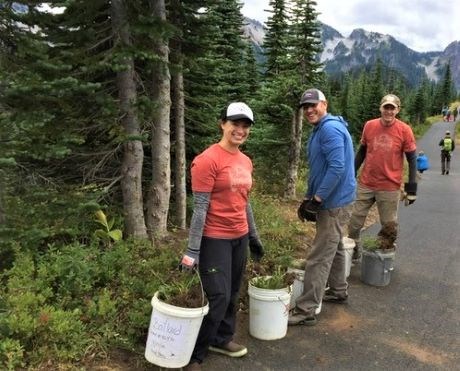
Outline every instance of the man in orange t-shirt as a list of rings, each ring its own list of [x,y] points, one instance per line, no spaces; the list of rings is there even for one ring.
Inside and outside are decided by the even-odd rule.
[[[397,223],[397,213],[400,196],[400,190],[403,179],[404,159],[404,154],[409,164],[409,177],[408,182],[404,184],[408,206],[416,200],[417,185],[416,180],[416,143],[411,127],[407,124],[396,118],[401,106],[400,100],[396,95],[388,94],[382,98],[380,106],[381,117],[365,123],[358,151],[355,157],[355,166],[356,172],[364,162],[365,163],[358,179],[357,195],[348,228],[349,237],[355,240],[356,244],[353,259],[358,261],[361,257],[360,233],[370,209],[376,202],[382,228],[389,223]]]

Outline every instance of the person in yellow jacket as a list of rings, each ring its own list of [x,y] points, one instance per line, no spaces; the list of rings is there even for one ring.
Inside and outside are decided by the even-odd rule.
[[[439,145],[441,148],[441,163],[442,175],[449,175],[451,159],[451,155],[455,148],[455,141],[451,138],[451,134],[449,130],[446,130],[444,138],[440,139]]]

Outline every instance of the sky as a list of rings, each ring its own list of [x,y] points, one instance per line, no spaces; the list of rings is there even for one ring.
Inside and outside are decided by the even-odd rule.
[[[460,41],[460,3],[456,0],[316,0],[317,4],[316,10],[320,13],[318,19],[341,33],[344,37],[348,37],[353,29],[361,28],[367,31],[390,35],[410,48],[418,52],[435,51],[442,51],[453,41]],[[264,23],[271,14],[263,10],[268,9],[269,0],[241,0],[244,4],[242,11],[243,15]]]

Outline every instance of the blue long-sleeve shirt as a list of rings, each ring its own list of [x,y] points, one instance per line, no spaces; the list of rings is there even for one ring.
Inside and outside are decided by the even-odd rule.
[[[308,187],[306,194],[306,198],[312,198],[315,194],[322,199],[322,209],[328,209],[340,207],[347,205],[353,202],[355,198],[356,184],[354,164],[354,152],[352,140],[347,128],[347,124],[341,117],[333,116],[327,113],[314,128],[312,133],[307,143],[307,157],[309,166]]]

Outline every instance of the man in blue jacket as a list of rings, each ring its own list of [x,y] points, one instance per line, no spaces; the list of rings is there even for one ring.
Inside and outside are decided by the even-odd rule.
[[[348,286],[345,273],[345,254],[342,242],[343,228],[347,223],[351,213],[351,206],[355,197],[356,185],[354,163],[354,151],[351,137],[347,128],[347,124],[341,117],[333,116],[327,113],[327,101],[323,93],[317,89],[308,89],[303,94],[300,101],[300,107],[303,111],[305,119],[314,127],[307,144],[307,157],[309,168],[308,187],[305,197],[298,210],[298,219],[316,223],[316,233],[310,253],[307,259],[305,269],[303,294],[296,300],[296,306],[291,309],[288,321],[289,325],[315,325],[317,321],[315,312],[322,301],[328,302],[343,303],[347,301],[348,294],[347,290]],[[326,292],[325,289],[327,282],[330,286]]]

